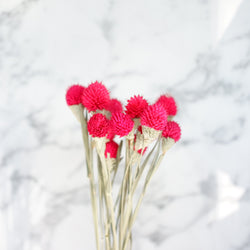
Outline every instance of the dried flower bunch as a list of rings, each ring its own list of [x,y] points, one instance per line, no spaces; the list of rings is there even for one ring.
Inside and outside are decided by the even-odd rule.
[[[132,241],[132,227],[136,218],[148,185],[153,175],[159,166],[167,150],[175,144],[180,139],[181,133],[180,127],[176,122],[172,121],[177,112],[177,108],[174,98],[167,95],[163,95],[152,105],[143,97],[139,95],[131,97],[127,102],[125,110],[119,100],[110,98],[110,94],[106,87],[100,82],[96,82],[90,84],[86,87],[78,85],[74,85],[68,88],[66,95],[66,102],[81,125],[82,136],[85,150],[87,171],[90,184],[91,199],[93,212],[95,231],[97,249],[116,250],[124,250],[131,249]],[[120,180],[116,180],[119,170],[122,174]],[[118,188],[115,192],[115,186],[118,182]],[[124,143],[125,145],[124,149],[121,148]],[[137,195],[138,199],[135,198],[135,192]]]

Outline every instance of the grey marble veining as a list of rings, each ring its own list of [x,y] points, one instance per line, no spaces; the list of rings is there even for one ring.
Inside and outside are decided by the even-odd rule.
[[[140,93],[153,102],[159,95],[168,91],[175,96],[179,109],[176,119],[182,126],[182,139],[167,155],[161,167],[153,179],[134,229],[134,249],[155,250],[250,250],[250,158],[249,154],[250,122],[249,114],[250,106],[250,0],[224,0],[192,0],[122,1],[74,0],[70,1],[48,0],[2,0],[0,4],[0,183],[0,250],[66,250],[95,249],[88,184],[85,170],[79,126],[65,104],[65,89],[72,83],[87,84],[95,80],[102,80],[114,96],[125,102],[131,95]]]

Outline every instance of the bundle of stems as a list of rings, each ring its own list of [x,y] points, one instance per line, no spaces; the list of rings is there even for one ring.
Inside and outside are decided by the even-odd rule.
[[[117,154],[115,161],[111,161],[110,157],[104,158],[105,145],[108,139],[104,138],[93,138],[88,134],[87,125],[89,113],[79,104],[79,114],[81,126],[83,143],[85,150],[87,173],[89,179],[91,199],[95,231],[96,244],[97,250],[123,250],[132,249],[132,227],[137,216],[150,181],[152,177],[158,168],[167,150],[174,144],[172,140],[165,147],[162,140],[167,140],[159,135],[155,141],[153,147],[143,156],[144,147],[143,146],[140,154],[134,149],[135,145],[134,139],[128,136],[125,139],[125,154],[125,165],[122,180],[118,191],[116,197],[114,197],[113,188],[117,174],[118,169],[122,159],[121,158],[123,141],[120,142]],[[140,181],[142,182],[142,190],[140,190],[139,199],[135,201],[134,196]],[[96,161],[93,160],[96,156]],[[96,162],[97,166],[93,163]]]

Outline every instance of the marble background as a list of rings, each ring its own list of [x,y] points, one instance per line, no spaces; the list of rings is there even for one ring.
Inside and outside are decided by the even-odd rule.
[[[0,194],[0,250],[70,250],[95,249],[88,184],[83,163],[82,145],[79,126],[66,105],[64,97],[67,86],[73,83],[87,84],[95,80],[101,80],[112,91],[112,95],[125,102],[132,94],[142,94],[152,102],[161,94],[168,92],[175,96],[179,107],[179,113],[176,119],[182,126],[182,140],[170,150],[161,167],[153,179],[134,229],[134,250],[250,250],[250,105],[250,0],[129,0],[125,1],[119,0],[0,0]]]

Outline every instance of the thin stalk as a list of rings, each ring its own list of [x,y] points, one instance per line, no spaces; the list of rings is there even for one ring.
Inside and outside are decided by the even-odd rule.
[[[140,165],[139,163],[138,163],[136,171],[136,174],[133,181],[132,193],[134,194],[135,191],[141,177],[148,162],[157,145],[157,142],[156,142],[153,148],[150,153],[149,153],[141,166]]]
[[[121,192],[119,208],[119,215],[117,219],[118,222],[119,216],[120,216],[119,235],[119,250],[123,249],[122,248],[122,245],[124,233],[123,231],[124,229],[123,225],[124,223],[124,214],[126,201],[126,197],[128,182],[128,176],[130,168],[129,165],[129,150],[128,139],[126,139],[126,152],[125,163],[125,167],[123,179],[121,188]]]
[[[117,152],[116,163],[116,164],[113,175],[112,180],[112,186],[113,186],[117,172],[119,164],[121,160],[121,152],[123,144],[123,141],[121,141]]]
[[[103,185],[102,181],[101,170],[100,172],[101,164],[98,156],[97,154],[98,170],[98,183],[99,191],[98,189],[99,199],[99,210],[100,218],[101,236],[101,249],[104,249],[104,242],[105,240],[106,248],[107,249],[108,249],[107,247],[105,234],[104,229],[105,231],[104,224],[104,216],[103,211],[104,213],[103,202]]]
[[[87,123],[85,118],[84,117],[83,112],[81,112],[80,117],[81,129],[84,146],[85,150],[87,167],[88,176],[90,184],[91,200],[92,208],[94,223],[95,232],[96,244],[97,250],[100,250],[99,234],[98,223],[97,202],[96,201],[96,190],[94,180],[93,169],[92,146],[89,147],[89,142],[87,130]]]
[[[127,205],[124,216],[124,220],[122,226],[122,243],[127,234],[130,234],[130,227],[129,229],[126,225],[128,224],[129,219],[132,214],[133,208],[133,203],[132,184],[132,178],[133,174],[132,163],[131,158],[132,160],[132,154],[134,154],[134,146],[133,141],[135,140],[129,140],[128,143],[128,157],[130,160],[127,167],[128,168],[127,187],[127,199],[126,201]],[[140,158],[141,160],[142,155],[142,153]]]
[[[133,225],[134,222],[138,214],[139,209],[141,205],[143,199],[146,191],[148,187],[148,185],[152,177],[157,170],[164,156],[164,154],[161,154],[157,161],[157,162],[154,169],[153,170],[147,177],[144,185],[143,191],[140,196],[139,201],[136,207],[134,214],[132,218],[132,220],[131,224]]]
[[[117,241],[117,235],[115,226],[115,222],[114,205],[112,196],[111,191],[112,190],[111,181],[110,172],[107,166],[105,157],[104,156],[105,143],[103,141],[103,143],[100,150],[98,150],[98,152],[102,165],[102,171],[104,187],[104,193],[106,201],[107,209],[108,210],[110,215],[110,219],[113,236],[113,250],[118,250]]]
[[[105,244],[106,250],[110,250],[111,248],[111,243],[110,226],[110,215],[108,209],[107,196],[106,198],[105,192],[104,181],[102,173],[102,166],[101,161],[99,155],[97,155],[98,157],[98,170],[100,175],[102,186],[102,200],[106,201],[105,202],[105,209],[104,207],[102,208],[106,210],[106,217],[104,221],[105,223],[105,235],[104,233],[105,240]],[[103,214],[104,216],[104,213]]]
[[[132,235],[131,228],[129,234],[130,232],[130,245],[129,249],[132,250]]]

